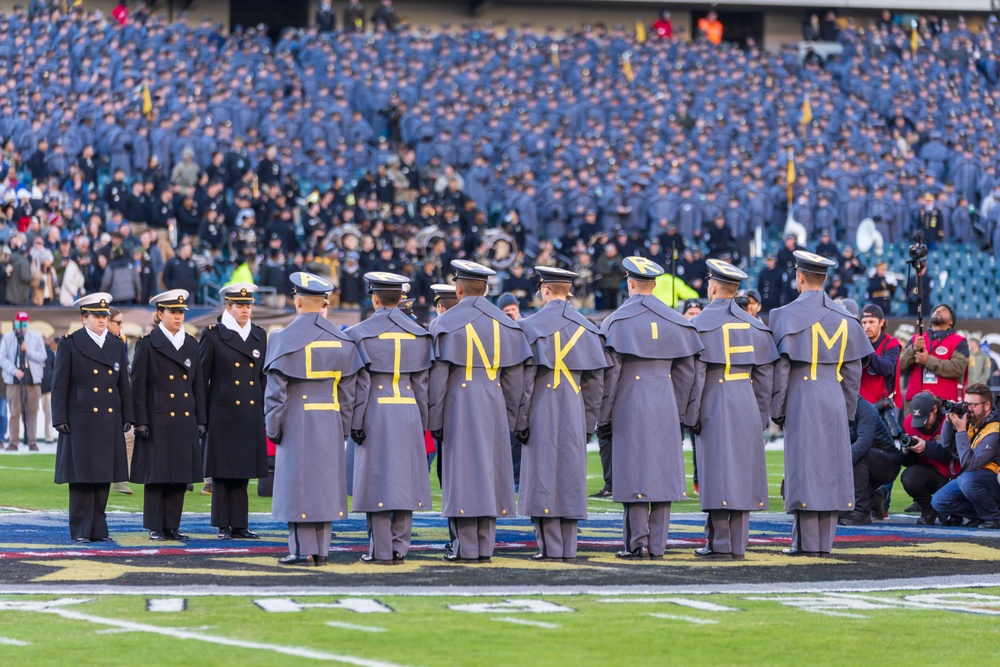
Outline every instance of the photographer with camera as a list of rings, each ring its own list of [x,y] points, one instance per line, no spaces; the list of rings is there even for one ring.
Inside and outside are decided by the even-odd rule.
[[[1000,485],[997,477],[1000,467],[998,463],[998,442],[1000,438],[1000,420],[994,408],[993,393],[986,385],[977,383],[966,388],[966,403],[942,402],[942,407],[948,412],[946,423],[942,426],[941,442],[955,453],[961,465],[961,473],[933,495],[932,508],[940,514],[954,514],[969,519],[967,526],[988,529],[1000,529]]]
[[[928,391],[936,397],[953,401],[960,399],[968,365],[969,347],[965,338],[954,331],[957,320],[954,310],[948,304],[939,304],[931,313],[931,330],[914,336],[900,355],[900,374],[909,374],[905,398],[908,403],[921,391]]]
[[[41,382],[43,375],[43,366],[47,356],[43,337],[39,332],[29,330],[30,318],[27,312],[17,312],[12,332],[4,335],[0,343],[0,367],[3,379],[7,386],[10,439],[7,451],[17,451],[20,440],[22,420],[25,428],[25,436],[29,451],[38,451],[36,440],[36,421],[41,395]]]
[[[895,479],[899,472],[903,457],[896,447],[889,429],[874,405],[860,397],[850,429],[855,501],[853,511],[842,514],[837,524],[849,526],[872,523],[871,510],[878,501],[874,497],[877,490]]]
[[[911,443],[903,449],[903,464],[905,468],[900,479],[904,489],[914,500],[921,514],[917,521],[918,525],[933,525],[939,517],[931,505],[932,497],[935,493],[958,475],[960,469],[952,451],[942,444],[940,435],[944,421],[939,400],[929,392],[925,391],[916,395],[911,402],[911,413],[903,421],[902,429],[911,439]],[[940,521],[944,525],[958,525],[962,522],[961,517],[943,516]]]

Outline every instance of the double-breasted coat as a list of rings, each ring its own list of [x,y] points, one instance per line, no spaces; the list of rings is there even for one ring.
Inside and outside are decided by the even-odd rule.
[[[126,347],[122,340],[110,334],[106,335],[103,346],[97,346],[85,329],[80,329],[60,340],[53,372],[51,403],[53,424],[67,424],[70,428],[70,434],[60,434],[57,442],[55,483],[108,483],[128,480],[128,468],[123,429],[125,423],[135,423],[134,410],[127,366]]]
[[[587,515],[586,470],[586,435],[593,432],[598,420],[603,390],[604,370],[608,363],[599,329],[565,300],[553,300],[533,315],[519,322],[534,355],[525,365],[525,400],[528,406],[528,442],[522,451],[519,502],[518,512],[524,516],[577,519],[585,519]]]
[[[381,308],[369,319],[348,329],[348,333],[364,351],[368,364],[360,373],[369,377],[363,384],[369,391],[357,393],[352,429],[363,431],[366,436],[362,445],[357,446],[354,457],[353,490],[353,506],[354,511],[375,512],[394,510],[431,510],[431,500],[424,435],[428,419],[428,375],[432,362],[432,343],[430,334],[397,308]]]
[[[264,421],[264,394],[265,384],[264,361],[266,357],[267,339],[265,331],[254,324],[245,342],[237,332],[219,324],[210,326],[203,331],[199,344],[200,361],[206,386],[208,420],[204,456],[204,476],[225,479],[248,479],[268,477],[268,468]]]
[[[289,522],[328,522],[347,518],[344,440],[351,427],[357,390],[368,391],[358,385],[358,372],[365,365],[362,353],[353,340],[318,313],[304,313],[299,315],[284,329],[271,335],[264,369],[268,376],[264,402],[265,425],[268,436],[276,445],[272,515],[277,520]]]
[[[149,427],[149,438],[136,436],[134,447],[130,480],[137,483],[185,484],[202,481],[203,477],[203,460],[198,427],[207,423],[205,393],[197,341],[187,334],[181,347],[177,350],[158,327],[136,342],[131,371],[132,391],[136,425]]]
[[[612,424],[614,445],[612,451],[613,501],[626,503],[672,502],[686,498],[686,481],[680,429],[695,381],[694,355],[703,349],[693,325],[653,295],[634,295],[604,321],[602,328],[612,365],[606,370],[600,423]]]
[[[854,488],[849,421],[853,419],[859,395],[862,359],[874,351],[858,321],[821,291],[810,291],[802,294],[792,303],[771,312],[769,321],[780,357],[775,366],[771,414],[779,420],[784,419],[785,448],[785,510],[826,511],[849,511],[853,510]]]
[[[763,510],[768,509],[768,488],[763,432],[769,422],[774,362],[778,355],[770,330],[758,319],[748,314],[731,299],[716,299],[692,320],[704,347],[696,360],[696,382],[685,416],[689,426],[699,428],[697,455],[701,509],[738,511]]]
[[[515,511],[513,472],[509,432],[527,427],[527,412],[524,402],[524,363],[532,354],[520,326],[483,297],[466,297],[434,321],[434,361],[429,380],[429,426],[432,431],[442,430],[447,454],[442,461],[442,515],[452,518],[513,516]]]

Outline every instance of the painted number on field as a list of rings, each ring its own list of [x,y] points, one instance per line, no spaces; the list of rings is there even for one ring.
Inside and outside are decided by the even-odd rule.
[[[516,613],[520,612],[529,613],[559,613],[574,612],[572,608],[542,600],[529,599],[515,600],[508,599],[500,602],[471,603],[465,604],[449,605],[450,610],[472,613]]]
[[[330,603],[301,603],[289,598],[264,598],[254,600],[254,604],[264,611],[271,613],[292,613],[301,612],[307,609],[340,609],[362,614],[379,613],[393,613],[392,609],[386,605],[374,599],[356,598],[347,598]]]
[[[888,604],[845,596],[821,595],[812,595],[808,596],[772,596],[746,597],[747,600],[776,602],[783,605],[800,609],[804,611],[831,616],[863,619],[869,617],[862,614],[854,613],[860,611],[870,611],[894,608],[892,604]]]

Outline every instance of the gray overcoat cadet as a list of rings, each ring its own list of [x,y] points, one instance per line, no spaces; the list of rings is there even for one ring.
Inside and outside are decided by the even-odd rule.
[[[821,291],[810,291],[802,294],[792,303],[770,312],[770,324],[780,357],[775,367],[771,415],[777,418],[784,417],[785,454],[785,509],[790,510],[821,511],[849,511],[853,509],[854,489],[849,422],[855,414],[861,378],[861,360],[874,351],[859,322]]]
[[[696,362],[696,383],[686,414],[687,423],[692,426],[700,423],[697,452],[697,466],[700,484],[700,502],[702,510],[764,510],[768,508],[768,487],[763,432],[769,422],[772,391],[773,367],[778,355],[770,330],[758,319],[748,314],[731,299],[716,299],[691,320],[704,346]]]
[[[270,336],[265,367],[268,377],[265,395],[265,424],[268,436],[276,445],[275,472],[272,513],[276,520],[291,522],[326,522],[347,518],[344,441],[352,422],[356,392],[368,389],[356,386],[368,377],[357,375],[365,363],[362,354],[353,340],[316,312],[299,314],[286,328]]]
[[[369,365],[358,374],[371,378],[358,384],[368,386],[368,391],[357,393],[352,429],[365,431],[366,440],[355,449],[353,479],[353,510],[363,512],[376,512],[394,510],[431,510],[431,501],[426,451],[423,434],[427,427],[427,389],[428,373],[432,363],[432,343],[430,334],[397,308],[381,308],[369,319],[346,330],[364,351]]]
[[[528,340],[534,357],[525,367],[525,396],[530,407],[528,420],[529,440],[522,452],[519,504],[519,513],[526,516],[555,518],[585,519],[587,515],[586,472],[586,435],[594,431],[599,415],[602,396],[604,369],[608,366],[600,330],[567,301],[555,300],[545,305],[539,312],[519,322]]]
[[[686,498],[686,481],[682,450],[681,426],[695,380],[694,355],[701,351],[702,345],[694,326],[653,295],[634,295],[604,321],[602,327],[613,366],[606,371],[601,423],[611,422],[613,430],[612,468],[613,472],[613,501],[625,503],[669,502]]]
[[[513,473],[509,432],[526,428],[527,412],[524,402],[524,361],[531,357],[530,348],[519,326],[498,308],[482,297],[466,297],[435,320],[434,335],[435,362],[429,380],[429,425],[431,431],[442,430],[447,453],[442,462],[442,514],[447,517],[489,517],[512,516],[515,511]]]

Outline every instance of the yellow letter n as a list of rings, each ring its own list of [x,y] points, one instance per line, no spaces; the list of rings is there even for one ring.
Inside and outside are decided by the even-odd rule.
[[[473,345],[483,363],[487,376],[491,381],[496,380],[500,363],[500,323],[493,319],[493,359],[491,363],[488,357],[483,343],[478,334],[471,323],[466,324],[467,348],[466,381],[471,381],[473,377],[473,360],[474,356]]]

